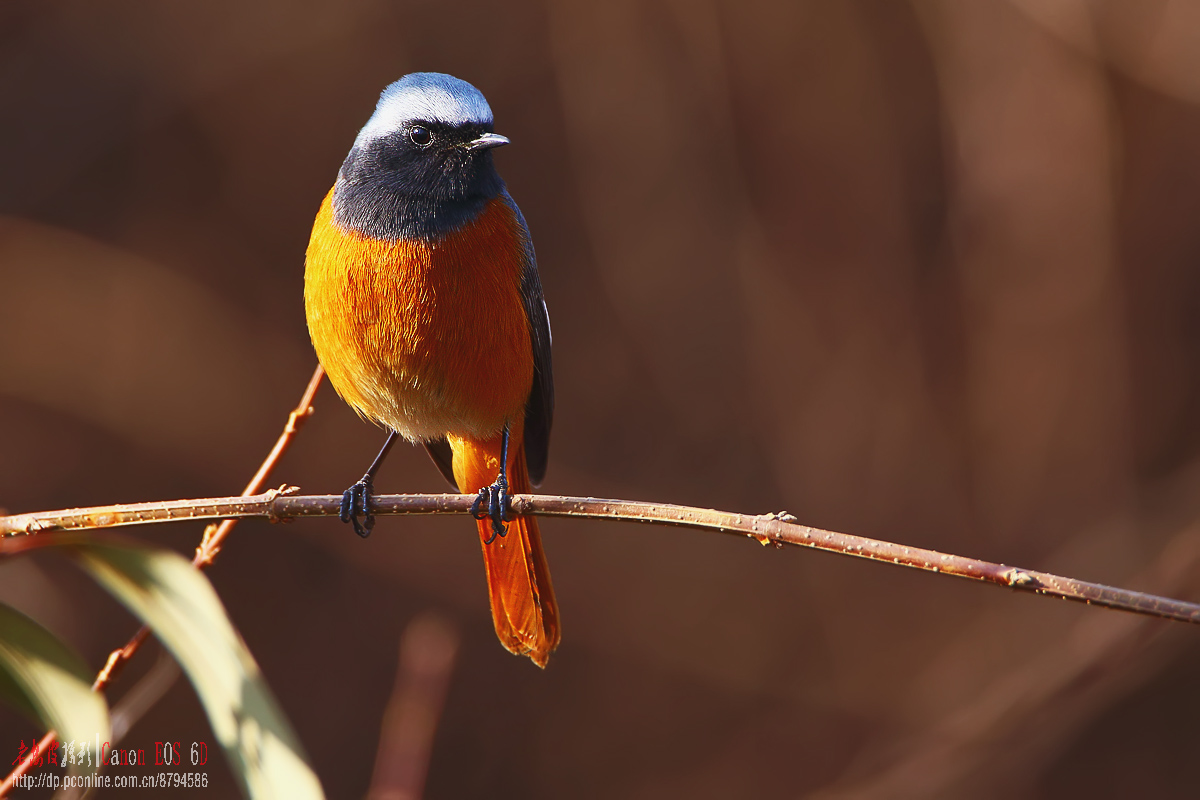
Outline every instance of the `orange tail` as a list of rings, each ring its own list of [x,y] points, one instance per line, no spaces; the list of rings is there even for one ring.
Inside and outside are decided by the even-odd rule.
[[[518,517],[509,523],[506,535],[482,546],[495,630],[505,648],[516,655],[527,655],[543,669],[560,640],[559,614],[537,524],[533,517]],[[450,437],[455,478],[462,493],[473,494],[496,480],[499,468],[501,437],[480,441]],[[528,493],[531,488],[526,465],[520,426],[510,436],[508,476],[511,493]],[[491,520],[477,522],[482,543],[491,535]]]

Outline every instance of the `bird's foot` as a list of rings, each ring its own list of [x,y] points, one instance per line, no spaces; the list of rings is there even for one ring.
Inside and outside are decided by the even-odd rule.
[[[495,483],[480,490],[478,496],[470,508],[470,513],[473,518],[480,521],[490,519],[492,524],[492,534],[484,541],[485,545],[491,544],[497,537],[503,537],[507,534],[506,522],[510,522],[514,518],[511,508],[511,503],[506,478],[502,475]]]
[[[339,516],[343,523],[352,523],[355,533],[362,538],[368,538],[376,521],[370,511],[371,494],[373,489],[371,475],[366,475],[345,491],[342,498]],[[361,514],[363,521],[358,520]]]

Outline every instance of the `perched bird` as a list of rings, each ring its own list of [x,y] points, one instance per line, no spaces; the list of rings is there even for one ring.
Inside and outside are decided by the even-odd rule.
[[[508,494],[528,492],[545,474],[553,407],[550,327],[527,224],[494,167],[492,151],[510,140],[493,132],[493,114],[483,95],[471,84],[442,73],[414,73],[388,86],[356,139],[316,217],[306,258],[305,301],[308,326],[315,351],[337,393],[359,414],[391,431],[383,448],[363,478],[344,492],[341,518],[365,538],[372,528],[371,499],[373,477],[397,436],[425,446],[444,476],[463,493],[478,494],[472,510],[480,534],[495,628],[502,645],[544,667],[560,639],[559,615],[536,520],[512,514]]]

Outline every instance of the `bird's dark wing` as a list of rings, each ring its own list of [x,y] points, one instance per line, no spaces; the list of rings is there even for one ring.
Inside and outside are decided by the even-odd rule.
[[[458,486],[453,473],[453,456],[449,442],[444,438],[425,443],[425,447],[428,453],[441,473],[457,491]]]
[[[544,300],[532,241],[524,217],[506,190],[502,196],[514,212],[524,237],[525,262],[521,285],[521,295],[529,322],[534,363],[533,385],[525,409],[524,442],[527,466],[531,483],[535,486],[540,485],[545,475],[548,455],[549,440],[554,408],[554,397],[551,350],[552,337],[547,308]]]

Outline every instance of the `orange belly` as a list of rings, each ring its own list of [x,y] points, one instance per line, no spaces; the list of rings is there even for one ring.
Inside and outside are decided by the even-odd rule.
[[[331,190],[316,218],[307,254],[305,278],[306,315],[314,349],[336,391],[360,414],[396,431],[411,441],[424,441],[448,435],[487,439],[521,416],[532,385],[533,363],[529,326],[520,291],[525,255],[514,213],[500,197],[490,202],[476,219],[438,241],[374,241],[333,223]]]

